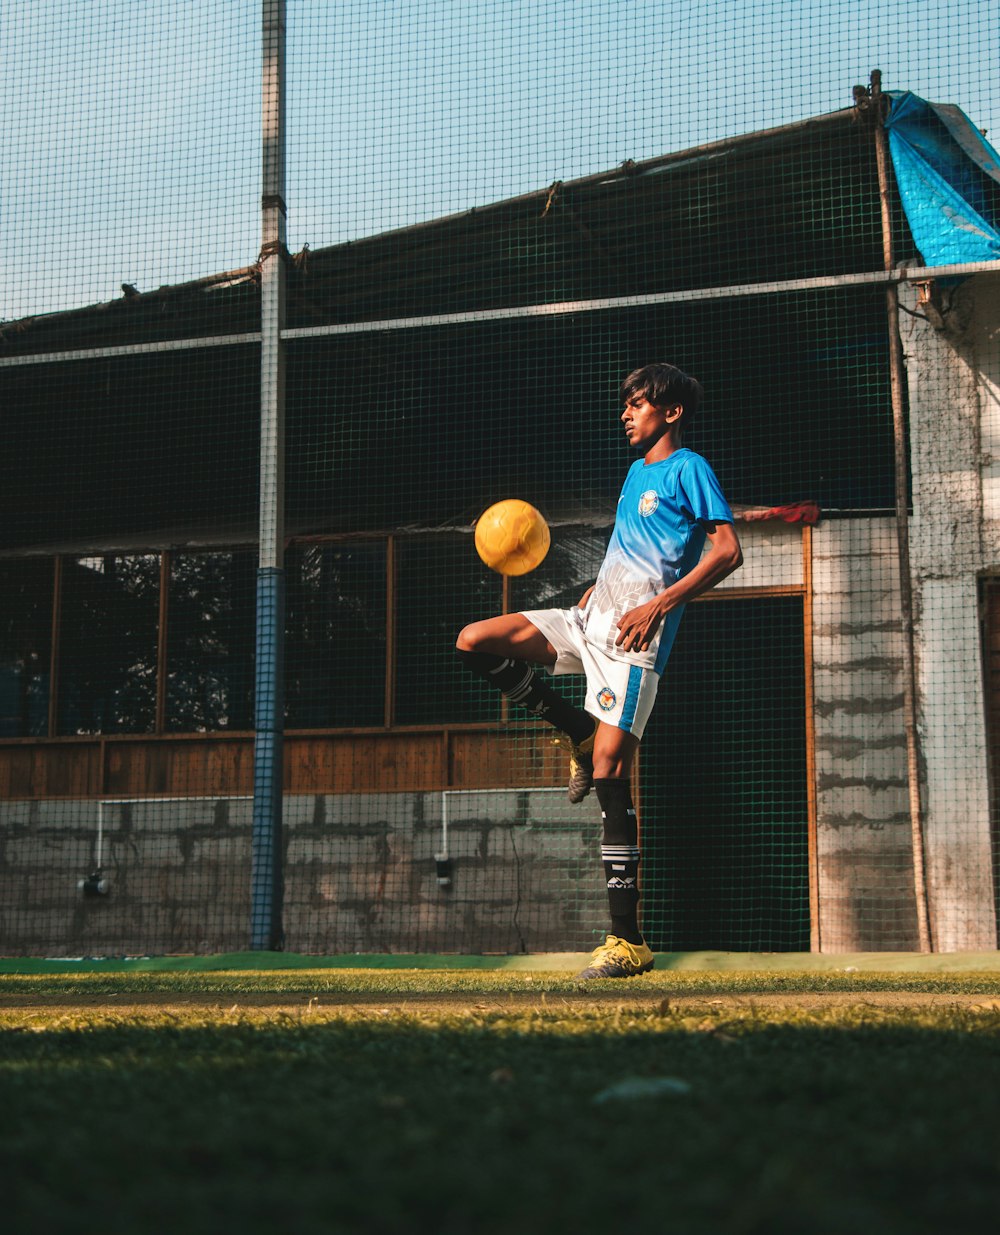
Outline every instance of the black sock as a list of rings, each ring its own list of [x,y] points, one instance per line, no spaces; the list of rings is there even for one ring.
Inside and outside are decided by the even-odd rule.
[[[606,875],[612,934],[633,944],[644,942],[637,920],[637,910],[639,898],[638,871],[640,856],[637,819],[628,781],[624,779],[595,779],[594,786],[602,811],[603,827],[602,858]]]
[[[543,719],[565,733],[575,742],[582,742],[592,734],[596,726],[594,718],[584,711],[572,705],[548,685],[527,663],[484,652],[466,651],[459,649],[458,656],[469,669],[496,687],[509,700]]]

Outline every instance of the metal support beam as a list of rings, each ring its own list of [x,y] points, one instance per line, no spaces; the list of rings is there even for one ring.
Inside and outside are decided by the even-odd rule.
[[[898,286],[894,281],[886,286],[887,329],[890,358],[890,384],[894,433],[897,550],[901,612],[904,642],[903,675],[904,713],[914,886],[919,947],[922,952],[932,951],[926,878],[917,719],[914,615],[909,543],[909,483],[908,450],[905,421],[905,368],[899,324]],[[872,72],[869,104],[873,125],[880,195],[884,263],[886,271],[892,271],[894,261],[889,194],[891,167],[884,124],[888,101],[881,91],[881,73],[877,70]]]
[[[283,735],[284,715],[284,417],[285,381],[282,333],[285,312],[286,250],[284,79],[285,43],[285,0],[263,0],[263,155],[261,275],[261,372],[259,549],[257,592],[254,786],[252,838],[250,947],[258,951],[281,948]]]

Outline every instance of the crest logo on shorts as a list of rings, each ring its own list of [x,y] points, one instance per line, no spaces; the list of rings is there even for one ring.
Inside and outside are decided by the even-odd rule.
[[[643,493],[639,499],[638,508],[639,514],[644,517],[648,517],[657,509],[659,502],[658,496],[655,490],[650,490]]]
[[[611,711],[615,706],[617,700],[615,692],[609,686],[604,686],[598,690],[596,696],[599,706],[606,711]]]

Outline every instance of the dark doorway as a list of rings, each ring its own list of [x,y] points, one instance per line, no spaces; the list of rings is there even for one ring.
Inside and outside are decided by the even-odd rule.
[[[686,613],[641,750],[640,768],[644,931],[653,950],[808,951],[810,947],[806,735],[803,604],[800,595],[703,602],[691,605]]]
[[[994,887],[998,920],[1000,920],[1000,578],[991,577],[982,579],[980,587],[980,606],[983,648],[983,662],[987,720],[987,736],[990,766],[991,792],[991,828]]]

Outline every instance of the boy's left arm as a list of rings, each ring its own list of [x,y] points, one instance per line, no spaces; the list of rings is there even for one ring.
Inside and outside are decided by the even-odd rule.
[[[619,633],[615,644],[626,651],[637,652],[648,648],[664,616],[679,605],[684,604],[709,590],[741,566],[743,559],[741,547],[733,524],[726,522],[705,524],[708,550],[692,570],[651,600],[624,614],[618,624]]]

